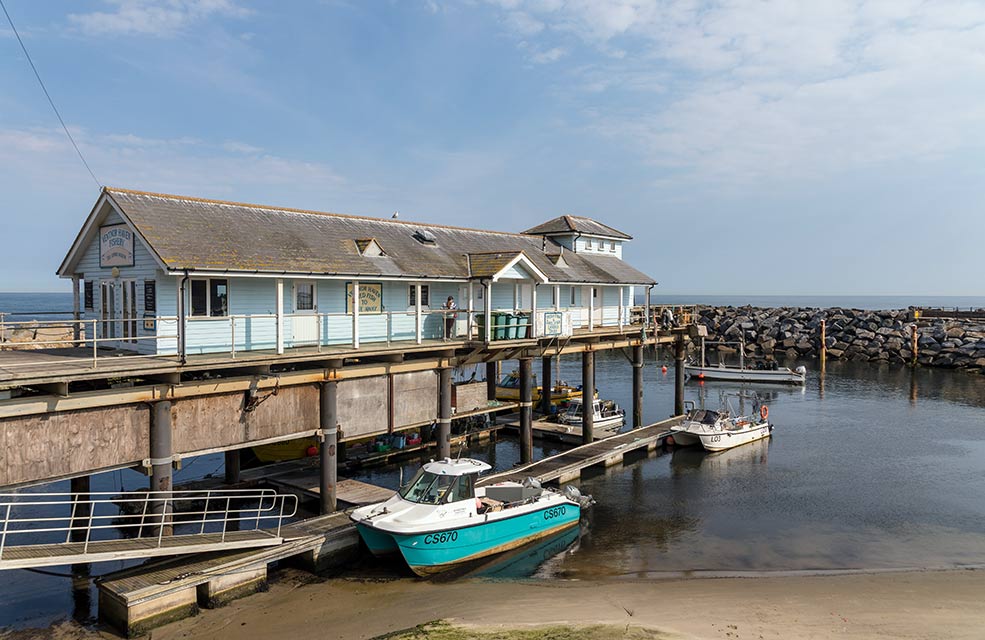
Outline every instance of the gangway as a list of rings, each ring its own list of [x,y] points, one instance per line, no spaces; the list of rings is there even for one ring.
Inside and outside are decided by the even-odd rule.
[[[152,491],[124,494],[109,492],[96,492],[85,494],[61,493],[0,493],[0,570],[144,558],[280,545],[290,536],[282,534],[282,526],[297,514],[298,497],[265,489],[246,490]]]

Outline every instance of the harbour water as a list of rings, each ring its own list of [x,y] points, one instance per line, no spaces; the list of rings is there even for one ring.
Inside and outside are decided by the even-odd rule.
[[[505,579],[657,577],[675,572],[736,572],[932,568],[985,564],[985,386],[985,376],[944,370],[916,369],[866,363],[829,363],[823,379],[816,370],[816,363],[804,363],[811,370],[806,388],[756,387],[776,426],[773,439],[717,455],[682,449],[644,458],[582,480],[581,488],[598,500],[579,536],[549,541],[544,550],[491,569],[490,576]],[[93,588],[74,590],[71,578],[17,571],[0,573],[0,627],[42,627],[63,618],[91,619],[94,611]],[[648,353],[645,374],[645,422],[666,418],[673,408],[673,368],[669,353]],[[629,407],[632,369],[620,351],[597,354],[597,385],[600,395]],[[513,438],[504,438],[466,453],[490,461],[498,469],[509,469],[519,458],[518,446]],[[146,477],[126,470],[95,477],[92,490],[146,487]],[[178,482],[221,471],[221,454],[190,460],[176,476]],[[720,391],[733,388],[708,384],[688,384],[687,397],[716,408]],[[355,478],[395,488],[402,472],[395,466],[363,472]],[[561,377],[573,383],[580,379],[580,360],[572,357],[561,362]],[[406,572],[373,566],[374,575],[410,580]],[[123,564],[95,565],[94,574],[115,570]],[[536,458],[558,450],[537,443]],[[406,462],[401,475],[408,479],[418,462]],[[52,490],[67,490],[67,483],[57,483]],[[357,577],[366,567],[350,569]]]

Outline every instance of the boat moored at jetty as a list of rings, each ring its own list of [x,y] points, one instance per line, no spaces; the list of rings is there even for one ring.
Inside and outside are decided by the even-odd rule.
[[[497,400],[520,401],[520,377],[518,372],[514,371],[501,377],[496,389],[496,396]],[[582,398],[582,388],[567,384],[563,380],[559,382],[550,388],[551,400],[551,405],[558,405],[566,403],[575,398]],[[534,376],[532,384],[532,400],[537,406],[540,402],[542,397],[542,387],[536,385],[536,376]]]
[[[377,556],[400,554],[414,573],[420,576],[432,575],[484,557],[519,547],[527,543],[578,525],[582,507],[591,503],[591,499],[583,496],[572,486],[562,492],[542,487],[531,478],[523,482],[503,482],[481,487],[475,486],[479,474],[492,468],[484,462],[467,458],[455,460],[448,458],[425,464],[412,479],[387,500],[355,510],[350,516],[371,553]]]
[[[593,430],[597,430],[603,434],[611,435],[617,432],[623,425],[625,421],[625,410],[621,408],[611,400],[594,400],[593,405]],[[582,428],[584,420],[584,400],[579,397],[570,400],[564,412],[558,415],[558,422],[578,429]]]
[[[695,409],[692,404],[682,423],[671,427],[672,436],[675,444],[682,446],[700,445],[709,451],[722,451],[755,441],[770,437],[774,426],[768,421],[769,410],[765,404],[760,406],[758,415],[754,416],[734,415],[726,396],[721,409],[717,411],[705,409]]]
[[[698,363],[690,362],[686,363],[684,368],[686,377],[701,380],[713,380],[746,383],[773,383],[803,385],[806,383],[806,368],[800,365],[794,369],[777,366],[776,361],[764,362],[759,362],[757,367],[747,367],[744,354],[745,346],[743,341],[733,342],[717,341],[709,344],[726,345],[733,344],[738,345],[738,350],[740,361],[738,366],[730,365],[720,362],[716,365],[708,365],[705,355],[705,342],[702,338],[700,359]]]

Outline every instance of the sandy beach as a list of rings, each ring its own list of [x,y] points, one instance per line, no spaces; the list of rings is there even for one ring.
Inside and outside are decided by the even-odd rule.
[[[153,631],[153,640],[241,640],[245,638],[338,639],[370,638],[439,619],[482,629],[524,628],[565,623],[575,625],[610,624],[655,630],[665,637],[713,639],[920,638],[982,638],[985,620],[985,570],[958,570],[829,576],[654,580],[582,581],[461,582],[441,584],[410,579],[371,581],[343,579],[319,580],[301,572],[286,571],[268,591]],[[59,639],[118,637],[108,632],[87,632],[65,623],[52,633]]]

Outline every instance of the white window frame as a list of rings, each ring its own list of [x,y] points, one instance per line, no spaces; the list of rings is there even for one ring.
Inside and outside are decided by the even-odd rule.
[[[570,306],[575,308],[576,304],[576,286],[572,286],[568,289],[570,289]]]
[[[430,292],[428,284],[420,284],[422,302],[420,306],[430,308]],[[408,287],[408,307],[412,308],[416,306],[416,284],[410,284]]]
[[[187,306],[189,318],[226,318],[230,312],[230,280],[227,278],[191,278],[189,282]],[[226,315],[222,316],[212,316],[212,293],[211,282],[212,280],[224,281],[226,285]],[[192,283],[197,281],[205,282],[206,290],[206,315],[194,314],[192,303]]]

